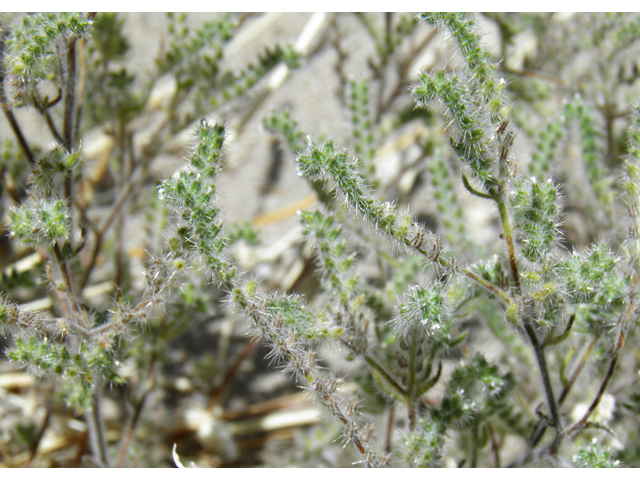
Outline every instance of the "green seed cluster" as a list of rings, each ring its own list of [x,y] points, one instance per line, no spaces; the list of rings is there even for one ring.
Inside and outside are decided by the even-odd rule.
[[[542,184],[533,179],[529,181],[525,180],[516,183],[510,199],[513,207],[516,226],[520,232],[520,237],[523,245],[522,252],[527,259],[533,262],[543,261],[545,257],[552,249],[558,237],[558,227],[560,222],[559,195],[556,187],[550,179]]]
[[[9,215],[12,224],[11,231],[11,235],[16,237],[26,244],[34,247],[39,245],[52,246],[59,240],[66,239],[69,233],[68,216],[68,212],[67,207],[63,201],[59,200],[45,200],[34,205],[23,205],[11,211]]]

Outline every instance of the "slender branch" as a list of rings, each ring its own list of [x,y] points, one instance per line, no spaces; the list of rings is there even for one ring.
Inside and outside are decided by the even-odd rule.
[[[423,51],[425,47],[429,44],[438,33],[436,30],[432,30],[426,35],[418,45],[416,45],[403,61],[400,66],[399,70],[400,72],[398,80],[389,94],[378,103],[376,118],[378,121],[384,112],[386,112],[398,95],[404,93],[404,87],[408,85],[407,76],[410,74],[409,69],[418,54]]]
[[[555,455],[560,447],[561,440],[576,433],[592,424],[588,420],[592,413],[596,409],[614,374],[619,354],[624,344],[625,336],[625,328],[635,309],[635,304],[633,295],[627,308],[623,313],[618,323],[620,327],[620,332],[615,352],[614,352],[606,375],[600,387],[596,397],[583,417],[570,428],[561,433],[557,434],[555,438],[550,445],[538,450],[531,449],[519,459],[510,464],[510,467],[520,467],[533,458],[538,458],[546,454]],[[544,426],[530,444],[533,448],[540,440],[544,432]],[[581,361],[576,370],[568,386],[572,385],[583,366],[583,361]],[[595,340],[587,351],[587,354],[595,343]],[[587,356],[586,352],[582,359],[586,361]],[[566,399],[566,393],[562,399]]]
[[[104,234],[111,224],[119,216],[122,207],[136,187],[143,181],[143,175],[146,165],[141,164],[136,167],[125,184],[120,190],[117,198],[109,214],[102,222],[98,228],[98,232]]]
[[[385,439],[385,451],[388,453],[392,451],[392,438],[394,422],[395,410],[395,404],[392,399],[392,402],[389,407],[387,425]]]
[[[599,404],[614,374],[618,359],[620,350],[621,350],[624,344],[625,336],[625,332],[623,328],[621,329],[615,351],[611,359],[608,371],[601,385],[595,398],[587,411],[579,421],[566,431],[565,435],[570,436],[584,428],[592,414]],[[633,307],[633,302],[630,302],[629,307]]]
[[[584,353],[573,374],[566,386],[564,388],[558,401],[559,406],[563,404],[569,393],[577,378],[581,372],[586,362],[589,357],[592,350],[597,342],[597,337],[590,344]]]
[[[414,335],[411,341],[411,344],[409,352],[409,367],[407,387],[408,392],[407,401],[409,428],[411,431],[415,430],[416,423],[415,414],[416,407],[415,403],[416,391],[415,377],[416,371],[416,353],[418,336]]]
[[[86,64],[84,44],[85,44],[84,38],[80,38],[78,41],[78,51],[79,55],[80,71],[78,84],[77,105],[75,115],[75,123],[74,127],[73,138],[78,139],[79,137],[82,112],[84,100],[84,96],[86,75]]]
[[[258,343],[257,337],[247,342],[247,343],[242,351],[226,371],[221,381],[216,385],[211,394],[211,397],[208,406],[209,410],[213,410],[221,401],[227,387],[238,371],[243,362],[251,355]]]
[[[78,443],[78,447],[72,465],[79,466],[82,460],[82,458],[86,450],[87,445],[89,438],[89,433],[87,429],[84,433]]]
[[[505,67],[504,64],[501,64],[501,70],[505,73],[512,75],[528,77],[536,78],[542,80],[548,81],[564,87],[568,86],[566,82],[560,79],[536,72],[524,70],[520,70],[512,69]]]
[[[459,269],[459,272],[463,274],[477,283],[486,289],[490,292],[500,297],[509,307],[513,302],[509,296],[502,290],[476,274],[468,270],[464,269]]]
[[[491,441],[492,450],[494,454],[495,468],[501,468],[500,450],[500,446],[496,438],[496,434],[490,422],[486,423],[488,429]]]
[[[43,105],[45,109],[47,109],[51,108],[59,103],[62,99],[62,92],[61,88],[58,88],[58,92],[56,97],[52,100]]]
[[[75,94],[76,81],[75,83],[76,70],[75,47],[77,38],[70,38],[68,42],[65,58],[61,59],[61,69],[63,80],[64,113],[63,124],[63,145],[69,154],[73,151],[75,139],[74,140]],[[64,198],[68,200],[70,227],[73,229],[73,214],[72,209],[73,203],[73,175],[70,171],[64,178]],[[73,239],[73,230],[69,236]]]
[[[393,12],[385,12],[384,16],[385,32],[384,40],[385,46],[384,45],[385,56],[390,55],[393,47],[392,29],[393,23]]]
[[[32,96],[34,105],[35,105],[36,109],[44,118],[51,133],[54,137],[60,144],[64,144],[64,140],[58,131],[48,110],[48,101],[46,105],[38,96],[34,91]]]
[[[84,290],[89,280],[97,259],[102,243],[103,235],[96,231],[95,237],[95,241],[89,262],[84,269],[84,275],[80,285],[81,290]]]
[[[126,182],[126,177],[131,171],[131,163],[127,153],[127,143],[126,126],[124,121],[120,120],[118,123],[119,126],[117,135],[120,158],[120,164],[119,173],[116,184],[116,191],[120,191]],[[123,236],[125,217],[121,214],[116,221],[116,227],[114,231],[115,239],[115,250],[114,254],[115,258],[115,274],[114,283],[120,290],[124,275],[123,270],[124,257]]]
[[[547,346],[556,345],[564,341],[568,336],[574,323],[576,316],[575,314],[572,314],[563,333],[553,338],[550,332],[549,336],[545,340],[543,346]]]
[[[31,467],[35,458],[36,458],[37,452],[45,432],[49,426],[52,412],[52,408],[50,404],[46,410],[45,418],[44,418],[40,429],[35,440],[30,447],[30,455],[26,467]]]
[[[157,371],[154,364],[155,362],[155,358],[151,358],[150,378],[149,385],[144,391],[137,405],[133,415],[130,420],[128,427],[121,443],[120,453],[115,467],[120,468],[123,462],[129,445],[133,437],[134,432],[142,412],[146,400],[149,394],[152,392],[156,385]]]
[[[27,158],[30,164],[35,164],[35,158],[29,147],[27,142],[17,121],[14,116],[12,111],[7,105],[3,97],[0,101],[2,103],[2,107],[6,117],[20,145],[23,152]]]
[[[59,247],[56,242],[53,246],[53,251],[65,285],[66,291],[66,296],[69,302],[74,313],[80,312],[76,299],[76,297],[71,279],[66,263],[63,258]]]
[[[24,154],[32,166],[35,162],[35,158],[30,148],[14,115],[6,97],[5,86],[5,58],[6,54],[5,49],[5,39],[7,34],[3,32],[0,32],[0,104],[13,132]]]
[[[48,280],[51,286],[54,287],[54,292],[59,302],[64,315],[69,318],[72,314],[71,306],[66,301],[65,303],[65,298],[60,288],[56,288],[56,282],[53,277],[52,270],[52,263],[50,258],[47,258],[45,262],[45,273]]]
[[[560,438],[560,433],[562,430],[561,420],[557,403],[555,399],[546,361],[544,353],[544,345],[540,343],[529,316],[525,311],[522,320],[523,327],[533,347],[534,351],[541,375],[549,409],[552,417],[553,424],[556,429],[557,434],[556,438]],[[511,273],[515,289],[518,295],[522,295],[522,291],[515,249],[513,230],[511,225],[507,201],[506,183],[504,180],[500,187],[500,193],[496,196],[496,200],[503,226],[504,236],[507,246]]]
[[[368,354],[364,354],[364,360],[390,384],[404,397],[408,397],[408,391],[398,383],[373,357]]]
[[[554,426],[559,434],[562,428],[557,402],[555,400],[555,399],[549,375],[543,348],[540,344],[533,328],[528,319],[523,320],[525,330],[534,348],[534,350],[541,374],[546,395]]]
[[[109,467],[103,421],[100,408],[100,392],[102,383],[99,379],[93,387],[92,404],[91,408],[85,414],[89,433],[89,437],[91,448],[95,458],[93,460],[101,467]]]
[[[438,381],[439,380],[442,373],[442,362],[439,362],[438,367],[438,369],[434,377],[433,377],[429,379],[427,378],[421,393],[419,395],[423,395],[433,387]]]
[[[464,173],[462,175],[462,179],[464,187],[472,194],[481,198],[492,200],[494,200],[494,197],[492,195],[476,190],[470,183],[468,179]]]
[[[84,268],[84,276],[80,284],[82,288],[86,287],[98,256],[104,235],[113,222],[123,213],[122,207],[135,189],[140,184],[143,179],[144,165],[138,165],[120,191],[116,200],[108,215],[95,230],[95,242],[91,256],[89,261]]]
[[[513,303],[508,294],[501,289],[482,278],[469,270],[463,268],[459,268],[454,260],[447,260],[438,255],[438,257],[434,259],[430,253],[421,248],[416,248],[416,247],[409,238],[405,237],[403,240],[404,244],[425,256],[430,260],[444,268],[461,273],[477,283],[492,293],[500,297],[505,303],[508,306]]]
[[[520,295],[522,292],[516,256],[513,231],[509,217],[506,192],[503,190],[496,200],[502,222],[505,240],[507,244],[508,254],[512,277],[516,291]]]
[[[74,145],[74,137],[75,97],[76,93],[75,89],[76,85],[76,38],[72,38],[68,42],[66,57],[62,62],[64,66],[63,70],[64,74],[64,110],[63,131],[64,145],[68,152],[72,152]]]
[[[562,406],[577,378],[581,372],[592,350],[597,342],[595,338],[590,344],[584,353],[574,371],[571,378],[565,386],[558,400],[558,406]],[[534,433],[529,444],[531,448],[536,447],[546,432],[547,425],[543,423],[539,423],[534,429]]]

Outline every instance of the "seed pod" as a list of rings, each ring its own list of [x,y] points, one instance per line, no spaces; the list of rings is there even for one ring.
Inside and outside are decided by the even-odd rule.
[[[431,261],[437,261],[442,250],[442,244],[440,238],[436,235],[427,232],[423,226],[414,222],[409,232],[411,247],[426,255]]]

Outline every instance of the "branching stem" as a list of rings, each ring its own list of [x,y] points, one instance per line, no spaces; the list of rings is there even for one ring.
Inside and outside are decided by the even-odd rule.
[[[557,403],[555,399],[546,361],[544,353],[544,345],[541,344],[534,329],[529,315],[527,311],[525,299],[525,311],[522,317],[522,323],[525,331],[532,345],[540,371],[550,413],[552,418],[553,424],[558,434],[556,438],[559,438],[562,427]],[[506,190],[504,180],[499,193],[495,198],[498,208],[503,226],[504,238],[507,244],[510,267],[515,290],[518,295],[522,296],[522,291],[516,255],[513,231],[510,219]]]

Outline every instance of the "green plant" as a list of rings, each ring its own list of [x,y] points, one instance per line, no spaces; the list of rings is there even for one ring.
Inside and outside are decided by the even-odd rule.
[[[142,390],[139,410],[155,381],[154,373],[172,339],[189,328],[188,316],[226,308],[227,315],[242,315],[254,339],[247,343],[239,363],[252,351],[258,340],[269,349],[267,356],[320,404],[339,432],[344,461],[367,465],[432,467],[452,462],[473,466],[616,466],[637,461],[637,395],[623,387],[612,388],[612,379],[637,380],[638,362],[627,345],[634,338],[640,273],[640,110],[636,106],[619,151],[615,131],[603,149],[600,123],[589,108],[591,91],[566,92],[568,101],[536,130],[519,101],[533,109],[544,103],[543,95],[523,95],[501,75],[505,72],[484,45],[474,16],[466,14],[420,14],[416,18],[433,30],[420,43],[424,48],[442,30],[452,47],[459,67],[421,71],[411,88],[412,103],[400,106],[405,77],[418,50],[399,48],[421,27],[407,15],[356,16],[376,47],[369,62],[372,77],[349,81],[338,63],[336,69],[353,129],[348,141],[357,158],[334,141],[306,136],[292,113],[274,111],[262,121],[266,130],[280,137],[296,160],[297,173],[310,184],[318,208],[299,212],[301,235],[312,249],[320,285],[308,301],[301,293],[269,291],[250,272],[242,272],[232,247],[243,238],[248,243],[259,243],[259,234],[248,224],[226,226],[217,197],[229,130],[223,124],[201,119],[187,164],[158,186],[150,222],[161,220],[165,241],[154,240],[144,288],[135,290],[122,248],[122,232],[115,234],[113,279],[118,289],[107,303],[89,306],[83,293],[112,222],[124,221],[124,206],[160,147],[150,144],[139,159],[130,152],[135,120],[146,103],[142,93],[132,93],[133,76],[108,66],[128,44],[118,33],[122,25],[115,16],[41,15],[12,22],[4,51],[6,72],[21,86],[6,105],[9,113],[28,98],[40,99],[39,82],[58,82],[65,101],[60,146],[37,154],[19,139],[22,155],[30,159],[31,171],[24,196],[16,192],[8,223],[12,236],[42,254],[48,285],[58,299],[53,317],[24,309],[4,296],[0,307],[0,322],[17,337],[6,356],[40,374],[61,379],[68,404],[85,411],[95,464],[110,465],[99,404],[104,383],[123,383],[118,362],[136,361],[138,376],[147,377],[152,386]],[[300,53],[294,47],[273,47],[239,73],[220,74],[225,42],[232,38],[234,16],[222,16],[192,32],[181,16],[171,23],[169,47],[159,59],[157,75],[169,74],[176,81],[161,128],[153,135],[158,143],[206,111],[241,97],[274,67],[300,65]],[[82,107],[113,126],[117,195],[107,219],[97,226],[89,218],[89,200],[80,195],[82,152],[77,148],[80,111],[69,97],[75,91],[70,65],[53,70],[49,61],[56,56],[50,45],[61,41],[69,63],[75,45],[95,21],[94,84],[114,89],[107,99],[94,90]],[[417,122],[425,132],[417,137],[419,156],[394,179],[385,178],[378,156],[380,145],[407,125]],[[492,242],[479,242],[464,221],[469,202],[481,202],[498,220]],[[571,142],[577,127],[582,177],[562,185],[556,153]],[[608,60],[636,41],[635,23],[592,18],[593,29],[617,32]],[[428,210],[434,216],[437,232],[406,206],[420,177],[430,190]],[[589,245],[572,244],[563,222],[572,209],[582,210],[591,231]],[[494,17],[505,45],[536,16]],[[339,351],[351,363],[351,375],[332,367],[326,352]],[[522,133],[538,140],[530,160],[517,153]],[[477,334],[489,330],[495,336],[493,354],[479,343]],[[213,406],[240,363],[231,366],[215,390]],[[128,426],[117,463],[121,464],[137,421]],[[626,442],[615,455],[606,443],[617,433]],[[386,70],[400,69],[402,78],[389,88]],[[616,398],[626,399],[625,410],[612,415]],[[345,57],[339,31],[331,44]],[[49,124],[48,99],[37,100]],[[398,178],[409,178],[411,186],[403,192]],[[20,293],[5,279],[7,296]],[[603,447],[590,437],[598,430]]]
[[[60,390],[67,405],[85,414],[95,464],[105,467],[114,463],[108,454],[100,405],[103,387],[121,384],[121,360],[134,357],[143,376],[151,376],[167,342],[184,330],[184,321],[163,318],[157,311],[173,298],[167,287],[176,284],[181,267],[179,260],[168,265],[161,252],[148,260],[142,290],[134,288],[123,249],[123,230],[132,199],[148,176],[148,164],[167,141],[167,132],[175,132],[187,126],[195,114],[189,108],[202,109],[199,98],[216,90],[226,103],[243,94],[283,60],[293,67],[298,54],[286,46],[267,51],[238,78],[219,67],[224,43],[233,36],[234,19],[226,14],[193,32],[185,25],[183,15],[170,24],[169,33],[177,36],[159,58],[153,81],[162,75],[174,77],[176,84],[168,104],[168,113],[152,134],[152,141],[140,148],[135,124],[147,111],[150,89],[141,89],[134,74],[118,64],[131,46],[122,33],[123,20],[115,14],[38,14],[3,18],[0,49],[0,90],[4,112],[18,144],[6,143],[2,168],[24,184],[17,188],[9,181],[12,206],[7,210],[9,235],[38,254],[28,269],[38,267],[28,278],[15,278],[15,270],[4,279],[0,317],[3,333],[12,332],[17,340],[6,356],[40,376],[62,379]],[[83,112],[89,127],[100,124],[106,133],[110,145],[106,154],[108,173],[85,170],[80,140]],[[49,289],[54,293],[53,316],[20,307],[6,295],[24,286],[26,281],[36,283],[36,292]],[[33,147],[14,112],[33,106],[43,119],[56,145],[52,148]],[[115,259],[107,291],[117,290],[109,303],[91,303],[91,283],[101,254]],[[94,196],[104,182],[115,182],[115,198],[107,215],[96,220]],[[121,452],[116,462],[121,465],[130,439],[125,435]],[[236,238],[251,237],[252,231],[244,227],[235,234]],[[151,318],[156,321],[143,339],[139,338]],[[143,407],[145,392],[137,408]],[[211,83],[219,75],[223,80]],[[44,273],[44,284],[38,277]]]

